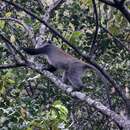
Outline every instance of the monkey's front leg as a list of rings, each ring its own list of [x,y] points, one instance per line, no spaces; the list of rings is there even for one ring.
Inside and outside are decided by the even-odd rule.
[[[68,82],[71,83],[72,87],[73,85],[73,89],[78,91],[83,89],[85,86],[82,82],[80,78],[80,75],[75,73],[74,72],[73,70],[72,72],[70,71],[71,72],[64,71],[62,79],[62,83],[63,82],[67,84]]]
[[[48,65],[43,69],[49,71],[50,72],[54,72],[58,69],[52,65]]]
[[[68,72],[66,71],[63,72],[62,81],[63,83],[67,83],[68,81]]]

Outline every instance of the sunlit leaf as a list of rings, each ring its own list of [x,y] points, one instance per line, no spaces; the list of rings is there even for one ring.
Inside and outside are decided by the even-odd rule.
[[[22,106],[20,110],[22,118],[25,119],[27,116],[27,110],[24,108]]]
[[[92,0],[81,0],[79,1],[86,5],[91,7],[92,5]]]
[[[0,28],[3,29],[5,25],[5,21],[1,20],[0,21]]]
[[[109,28],[108,28],[111,33],[115,36],[118,35],[119,31],[119,27],[114,24],[109,25]]]
[[[7,12],[5,15],[6,17],[10,17],[12,13],[11,12]]]
[[[15,37],[15,36],[16,35],[11,35],[10,40],[13,44],[16,40]]]
[[[78,31],[76,31],[72,33],[69,40],[71,43],[77,43],[79,41],[79,37],[82,35],[82,32]]]
[[[26,15],[27,14],[23,11],[19,11],[21,12],[17,12],[17,16],[18,15],[21,17],[25,17]]]
[[[53,0],[46,0],[47,4],[49,5],[53,3]]]
[[[11,79],[8,79],[8,83],[13,84],[15,83],[15,81]]]
[[[68,113],[68,109],[64,106],[60,100],[56,101],[55,101],[53,105],[54,109],[55,107],[56,109],[57,110],[58,110],[58,114],[62,120],[66,120],[67,118]],[[56,119],[57,115],[57,113],[56,115],[57,111],[56,110],[55,112],[55,108],[54,110],[52,110],[53,117],[55,117]]]
[[[25,130],[32,130],[34,128],[28,128]]]

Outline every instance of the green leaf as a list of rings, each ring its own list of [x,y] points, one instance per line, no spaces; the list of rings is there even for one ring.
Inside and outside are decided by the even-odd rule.
[[[10,84],[14,84],[16,82],[14,80],[10,79],[8,79],[8,83]]]
[[[28,128],[25,130],[32,130],[32,128]]]
[[[0,29],[3,29],[5,25],[5,21],[1,20],[0,21]]]
[[[80,2],[84,4],[85,5],[86,5],[90,7],[92,7],[92,0],[80,0]]]
[[[71,43],[79,43],[79,39],[82,34],[82,32],[78,31],[76,31],[72,33],[69,40]]]
[[[109,27],[109,31],[115,36],[118,35],[119,31],[119,27],[115,24],[111,24]]]
[[[11,43],[14,43],[16,40],[15,35],[11,35],[10,39]]]
[[[53,105],[53,107],[56,109],[53,109],[51,114],[53,114],[53,118],[54,116],[56,119],[57,116],[57,112],[58,114],[58,115],[60,118],[61,119],[65,121],[66,121],[68,114],[68,110],[63,104],[60,100],[56,101],[55,101]],[[59,112],[56,111],[57,109],[58,111]]]
[[[6,17],[10,17],[12,13],[13,12],[7,12],[5,15]]]

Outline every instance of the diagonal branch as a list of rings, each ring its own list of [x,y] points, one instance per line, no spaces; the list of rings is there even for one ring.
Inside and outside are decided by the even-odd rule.
[[[121,42],[116,36],[113,36],[113,35],[110,31],[105,28],[106,27],[101,26],[101,28],[113,38],[113,41],[114,39],[117,43],[118,44],[122,47],[129,53],[130,53],[130,48],[128,48],[123,42],[122,44],[122,40]],[[116,44],[116,43],[115,42],[115,44]]]
[[[112,0],[98,0],[108,5],[115,7],[116,6],[114,1]]]
[[[43,12],[44,12],[44,8],[43,4],[41,0],[37,0],[37,2],[39,6],[42,11]]]
[[[23,27],[24,27],[26,33],[27,31],[29,35],[30,33],[31,35],[31,33],[28,28],[26,24],[24,22],[19,20],[15,18],[7,17],[0,17],[0,20],[11,21],[13,21],[19,24]]]

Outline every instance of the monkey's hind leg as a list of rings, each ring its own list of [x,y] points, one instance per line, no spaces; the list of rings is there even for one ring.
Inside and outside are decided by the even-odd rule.
[[[68,79],[69,81],[73,86],[75,90],[80,90],[85,87],[85,86],[82,81],[81,78],[82,80],[81,76],[82,77],[84,70],[83,65],[77,62],[75,63],[71,66],[70,67],[68,71],[69,72],[68,75]]]
[[[70,74],[72,75],[68,75],[68,79],[70,83],[71,83],[75,90],[82,90],[85,86],[82,82],[82,81],[79,76],[74,75],[76,74]]]

